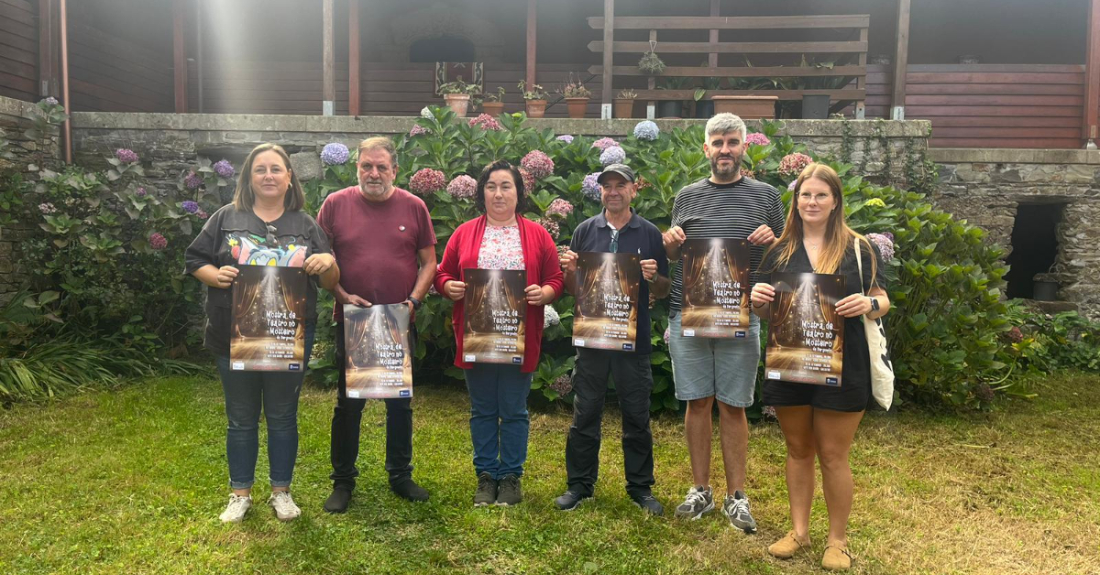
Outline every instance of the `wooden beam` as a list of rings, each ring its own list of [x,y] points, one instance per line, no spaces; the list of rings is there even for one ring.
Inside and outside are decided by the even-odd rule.
[[[1100,114],[1100,0],[1090,0],[1089,5],[1087,55],[1085,73],[1085,86],[1084,137],[1088,140],[1087,145],[1090,149],[1096,149],[1096,141],[1100,136],[1100,128],[1098,118]]]
[[[322,115],[327,116],[335,115],[335,65],[333,23],[333,0],[322,0],[322,7],[323,48],[322,81],[323,92],[322,99]]]
[[[894,61],[894,69],[891,111],[891,118],[895,120],[905,120],[905,103],[907,84],[908,62],[908,52],[910,28],[910,14],[911,0],[898,0],[897,46]]]
[[[173,20],[173,61],[174,83],[174,105],[176,113],[187,113],[187,66],[185,36],[186,12],[186,0],[173,0],[172,6]]]
[[[528,0],[526,28],[526,75],[525,79],[528,86],[536,84],[536,69],[537,29],[537,0]]]
[[[736,77],[793,77],[866,76],[867,70],[858,66],[837,66],[833,68],[795,67],[774,66],[770,67],[675,67],[666,67],[660,77],[692,77],[713,76]],[[613,74],[617,76],[649,76],[644,72],[640,71],[636,65],[613,67]],[[590,74],[603,74],[603,66],[593,65],[588,68]]]
[[[613,94],[613,58],[614,54],[612,50],[604,50],[602,54],[602,78],[601,119],[611,119],[611,106]],[[614,0],[604,0],[604,14],[603,45],[608,46],[614,46]]]
[[[657,29],[663,30],[676,29],[709,29],[716,28],[722,30],[787,29],[812,29],[857,28],[870,27],[870,15],[852,15],[777,16],[745,17],[621,17],[615,20],[615,29],[640,29],[644,30]],[[604,25],[602,17],[589,17],[588,21],[590,28],[600,30]]]
[[[805,95],[829,95],[832,100],[863,100],[866,95],[865,90],[851,89],[829,90],[816,90],[812,89],[800,90],[708,90],[703,99],[711,99],[715,96],[775,96],[781,100],[800,100]],[[695,89],[671,90],[636,90],[638,100],[693,100]]]
[[[359,0],[349,0],[349,99],[348,108],[350,116],[359,116],[361,108],[360,61]]]
[[[58,37],[55,26],[56,18],[53,8],[54,0],[38,0],[38,93],[40,97],[58,96],[57,60],[58,48],[57,49]]]
[[[867,41],[837,41],[835,42],[729,42],[721,43],[699,42],[663,42],[658,47],[659,53],[753,53],[757,54],[770,53],[858,53],[867,51]],[[613,52],[636,53],[643,53],[650,50],[650,44],[646,42],[613,42]],[[604,43],[600,41],[591,41],[588,45],[591,52],[603,52]]]
[[[720,4],[720,0],[711,0],[710,17],[715,18],[719,16]],[[719,41],[719,30],[714,28],[709,30],[709,43],[713,45],[717,45]],[[708,53],[708,65],[713,68],[718,67],[718,53],[714,52]]]

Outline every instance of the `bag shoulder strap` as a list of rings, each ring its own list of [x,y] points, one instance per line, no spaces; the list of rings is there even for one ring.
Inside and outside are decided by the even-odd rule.
[[[861,247],[859,244],[859,238],[855,237],[853,240],[855,253],[859,275],[861,287],[861,294],[866,296],[866,289],[863,283],[863,273],[861,253]]]

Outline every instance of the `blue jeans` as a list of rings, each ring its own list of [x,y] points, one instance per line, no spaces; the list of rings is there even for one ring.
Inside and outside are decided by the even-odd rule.
[[[511,474],[521,477],[527,454],[529,430],[527,400],[533,377],[532,373],[522,374],[519,366],[500,364],[475,364],[472,368],[464,370],[471,401],[470,429],[474,453],[473,462],[476,473],[488,472],[495,480]]]
[[[296,460],[298,445],[297,412],[299,396],[305,373],[279,372],[247,372],[230,370],[228,356],[217,356],[216,363],[220,374],[225,400],[225,409],[228,422],[226,441],[226,449],[232,489],[250,489],[255,481],[255,469],[258,456],[258,436],[261,407],[266,419],[268,435],[269,478],[272,487],[286,487],[290,485]],[[306,331],[304,364],[308,364],[314,337],[314,325],[307,325]]]

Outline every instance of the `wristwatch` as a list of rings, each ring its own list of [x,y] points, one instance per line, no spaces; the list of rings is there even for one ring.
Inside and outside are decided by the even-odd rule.
[[[413,310],[419,310],[423,304],[420,300],[410,295],[406,299],[413,304]]]
[[[871,311],[877,311],[881,308],[879,308],[879,304],[876,298],[872,297],[869,297],[871,304]]]

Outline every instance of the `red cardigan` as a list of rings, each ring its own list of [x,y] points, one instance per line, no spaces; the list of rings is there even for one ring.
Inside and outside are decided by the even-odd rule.
[[[527,285],[549,286],[555,291],[554,301],[561,297],[564,285],[557,248],[550,234],[541,226],[517,214],[517,221],[527,276]],[[434,280],[434,285],[439,294],[445,294],[444,286],[447,281],[462,281],[463,269],[477,269],[480,249],[488,220],[484,215],[458,226],[449,240]],[[544,310],[542,306],[527,305],[526,319],[525,348],[521,372],[530,373],[537,369],[540,354],[544,317]],[[452,320],[457,350],[454,366],[468,370],[473,364],[462,361],[463,353],[464,299],[454,303]]]

